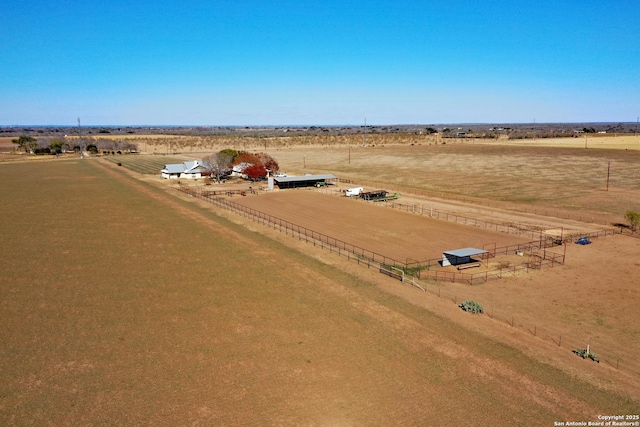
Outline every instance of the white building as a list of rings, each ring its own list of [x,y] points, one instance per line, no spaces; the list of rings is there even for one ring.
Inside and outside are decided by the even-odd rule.
[[[161,171],[162,178],[171,179],[185,178],[188,179],[197,179],[208,175],[208,170],[204,165],[204,163],[200,160],[195,160],[182,163],[183,164],[166,164]]]

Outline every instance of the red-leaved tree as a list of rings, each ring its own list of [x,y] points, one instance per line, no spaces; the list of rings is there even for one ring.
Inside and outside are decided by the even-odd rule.
[[[262,165],[262,163],[260,159],[256,155],[249,153],[245,152],[241,152],[238,156],[237,155],[233,161],[233,165],[239,165],[237,164],[247,163],[255,165],[257,164]]]
[[[253,164],[245,169],[244,172],[247,176],[249,178],[254,181],[263,178],[265,178],[267,174],[267,171],[265,167],[259,164]]]
[[[260,153],[256,154],[256,156],[261,162],[261,163],[264,167],[266,169],[274,173],[279,171],[279,166],[277,162],[273,157],[268,154],[264,153]]]

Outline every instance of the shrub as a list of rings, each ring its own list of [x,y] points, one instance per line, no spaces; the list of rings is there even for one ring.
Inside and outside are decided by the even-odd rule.
[[[584,359],[588,358],[598,363],[600,362],[596,355],[595,354],[590,352],[586,349],[576,349],[572,352]]]
[[[632,231],[636,231],[637,227],[640,222],[640,213],[638,212],[632,211],[630,210],[625,213],[625,218],[629,223],[630,227]]]
[[[478,303],[474,301],[468,300],[464,300],[459,306],[462,310],[476,314],[478,313],[482,314],[484,311],[481,305]]]

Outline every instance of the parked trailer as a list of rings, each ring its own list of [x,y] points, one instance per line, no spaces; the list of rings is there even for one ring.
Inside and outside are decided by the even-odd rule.
[[[388,195],[385,197],[372,200],[375,202],[380,202],[394,200],[399,199],[400,193],[395,192],[393,195]]]
[[[350,197],[359,196],[363,191],[363,187],[357,187],[353,188],[347,189],[345,191],[345,196]]]
[[[370,201],[374,201],[378,200],[383,199],[387,196],[388,192],[385,190],[377,190],[368,192],[363,192],[359,195],[365,200]]]

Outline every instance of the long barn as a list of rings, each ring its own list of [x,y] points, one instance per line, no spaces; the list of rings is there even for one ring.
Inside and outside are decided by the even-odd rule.
[[[281,189],[297,188],[318,186],[319,185],[327,185],[333,182],[336,177],[331,174],[321,174],[317,175],[292,176],[282,177],[269,177],[269,188],[272,189],[276,184]]]

